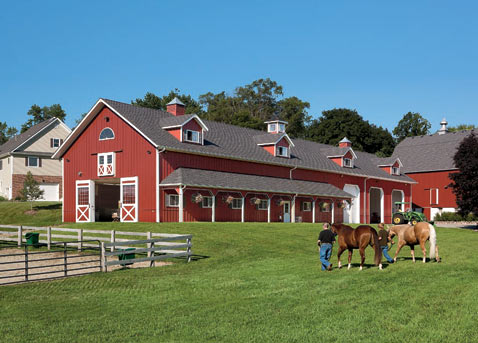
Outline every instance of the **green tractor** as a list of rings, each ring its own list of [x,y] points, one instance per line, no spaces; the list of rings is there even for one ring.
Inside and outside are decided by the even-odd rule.
[[[409,210],[405,211],[400,211],[401,205],[411,204],[410,203],[404,202],[395,202],[394,204],[396,209],[394,213],[393,214],[392,220],[393,224],[397,225],[409,223],[412,225],[416,225],[419,222],[428,222],[427,218],[426,217],[423,213]]]

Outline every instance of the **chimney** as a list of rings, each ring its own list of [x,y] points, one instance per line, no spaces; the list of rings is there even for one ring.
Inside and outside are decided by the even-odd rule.
[[[184,115],[185,113],[185,106],[176,96],[172,101],[167,104],[167,112],[171,113],[172,115],[177,116]]]
[[[438,132],[439,136],[440,135],[444,134],[448,132],[447,126],[448,122],[447,123],[446,118],[445,119],[444,117],[440,123],[441,126]]]
[[[350,147],[352,146],[352,142],[347,139],[345,136],[339,143],[339,147],[341,148]]]

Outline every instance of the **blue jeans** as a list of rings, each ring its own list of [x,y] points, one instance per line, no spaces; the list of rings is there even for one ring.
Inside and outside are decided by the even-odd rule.
[[[384,256],[390,264],[391,262],[392,264],[393,260],[389,255],[388,252],[389,248],[387,244],[386,246],[381,246],[383,256]]]
[[[326,270],[327,268],[330,264],[329,260],[331,256],[332,250],[332,244],[328,243],[322,243],[320,249],[320,260],[322,264],[321,270]]]

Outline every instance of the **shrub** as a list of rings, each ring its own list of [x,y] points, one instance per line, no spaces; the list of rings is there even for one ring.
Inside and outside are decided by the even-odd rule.
[[[477,216],[472,213],[470,213],[464,217],[457,213],[453,212],[442,212],[441,214],[437,214],[434,219],[436,221],[478,221],[478,216]]]
[[[5,201],[9,200],[8,199],[2,196],[0,196],[0,202]]]

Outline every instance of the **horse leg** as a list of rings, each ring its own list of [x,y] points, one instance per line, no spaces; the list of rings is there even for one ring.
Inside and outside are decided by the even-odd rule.
[[[394,258],[394,262],[397,262],[397,257],[400,251],[405,244],[403,241],[399,241],[398,244],[398,245]]]
[[[420,244],[421,249],[423,253],[423,263],[426,263],[426,250],[425,241],[421,241]]]
[[[351,262],[353,251],[352,249],[349,249],[348,260],[348,271],[351,267]]]
[[[341,246],[339,246],[338,253],[337,258],[338,256],[338,268],[341,268],[341,260],[340,262],[341,255],[346,248]]]
[[[439,262],[440,262],[440,259],[438,253],[438,244],[435,249],[436,251],[436,261]]]
[[[411,250],[411,254],[413,262],[414,263],[416,262],[415,258],[415,254],[414,247],[413,245],[410,246]]]
[[[361,257],[360,272],[363,268],[363,267],[365,260],[365,253],[364,248],[360,248],[359,250]]]

